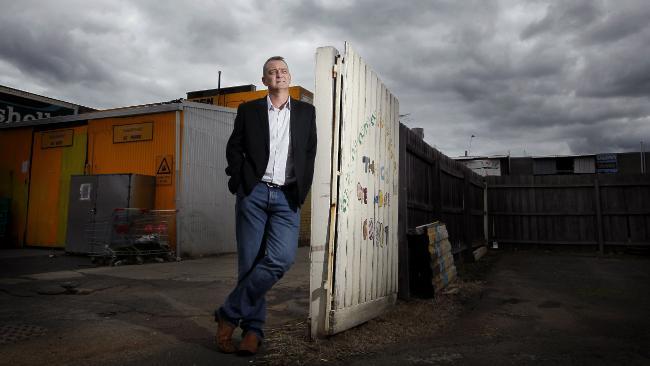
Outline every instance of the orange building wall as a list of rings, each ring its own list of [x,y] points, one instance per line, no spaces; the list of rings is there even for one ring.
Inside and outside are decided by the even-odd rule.
[[[101,120],[89,120],[88,125],[89,144],[88,149],[89,163],[88,170],[89,174],[110,174],[131,173],[155,176],[158,168],[157,163],[157,156],[172,156],[172,161],[168,162],[172,171],[171,185],[156,185],[155,209],[175,209],[175,182],[174,161],[176,138],[176,112],[161,113],[138,116],[100,119]],[[118,143],[113,143],[113,126],[144,123],[153,122],[153,140]]]
[[[71,175],[83,174],[86,157],[87,135],[87,126],[79,126],[34,133],[32,153],[31,181],[29,191],[26,244],[32,246],[57,247],[61,248],[65,247],[67,224],[67,216],[69,201],[69,188]],[[59,130],[73,130],[73,146],[42,148],[42,134]]]
[[[11,198],[9,217],[9,225],[4,239],[0,239],[0,246],[7,247],[20,247],[24,242],[24,236],[27,220],[27,210],[29,179],[29,166],[31,158],[32,128],[0,129],[0,197]]]
[[[175,197],[176,178],[175,174],[176,118],[176,113],[179,113],[182,132],[182,121],[183,113],[179,111],[127,117],[108,118],[88,121],[89,135],[88,157],[89,163],[87,169],[90,174],[112,174],[129,173],[156,176],[158,168],[158,157],[171,156],[169,167],[172,172],[170,185],[156,185],[154,209],[163,210],[176,210]],[[121,143],[113,143],[113,126],[145,123],[153,122],[153,136],[152,140]],[[176,222],[172,220],[169,231],[169,240],[172,248],[176,248]],[[179,151],[183,150],[179,146]]]
[[[212,100],[213,104],[233,108],[237,108],[242,103],[252,100],[264,97],[268,94],[268,90],[258,90],[260,91],[234,93],[214,96]],[[289,88],[289,93],[292,98],[312,103],[314,94],[299,86],[294,86]],[[192,101],[200,100],[205,98],[188,99]]]

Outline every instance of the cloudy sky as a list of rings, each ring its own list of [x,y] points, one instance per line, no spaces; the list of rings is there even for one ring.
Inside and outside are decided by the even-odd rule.
[[[109,0],[79,1],[20,1],[0,0],[0,84],[96,108],[107,108],[184,98],[186,91],[217,87],[217,71],[222,70],[222,86],[256,84],[261,89],[261,65],[269,55],[283,55],[288,59],[294,83],[313,91],[314,53],[318,46],[334,46],[342,52],[344,41],[349,41],[400,100],[400,113],[409,115],[402,120],[409,127],[424,127],[426,141],[448,155],[458,156],[468,149],[471,135],[471,154],[549,155],[629,151],[638,151],[642,140],[650,146],[650,4],[647,0],[488,1],[387,0],[229,1],[131,1]]]

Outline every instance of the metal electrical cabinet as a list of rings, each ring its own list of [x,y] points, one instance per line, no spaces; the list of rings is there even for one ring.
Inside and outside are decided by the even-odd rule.
[[[150,209],[154,208],[156,177],[136,174],[106,174],[104,175],[71,175],[66,244],[66,252],[79,253],[88,253],[90,249],[86,231],[97,221],[109,221],[115,208],[143,208]]]

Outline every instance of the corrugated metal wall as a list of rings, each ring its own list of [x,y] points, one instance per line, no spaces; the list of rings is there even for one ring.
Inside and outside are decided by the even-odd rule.
[[[24,243],[24,237],[27,220],[27,211],[29,180],[29,168],[31,157],[31,149],[33,128],[16,128],[14,129],[6,129],[0,130],[0,197],[6,197],[11,199],[9,217],[9,225],[8,232],[2,244],[4,246],[18,247]]]
[[[576,157],[574,160],[574,173],[579,174],[595,174],[595,156],[584,156],[582,157]]]
[[[176,112],[160,113],[127,117],[109,118],[88,121],[88,133],[89,141],[88,148],[89,174],[108,174],[131,173],[155,176],[157,171],[157,157],[164,156],[175,156]],[[148,122],[153,122],[153,136],[151,140],[120,143],[113,143],[113,127],[121,125],[138,124]],[[175,209],[175,181],[172,176],[170,185],[156,185],[155,209]],[[173,160],[170,164],[172,171],[174,165]]]
[[[537,175],[557,174],[556,161],[553,157],[548,159],[533,159],[533,175]]]
[[[459,160],[462,164],[466,166],[474,172],[479,175],[484,176],[501,176],[501,169],[502,171],[501,163],[499,159],[478,159],[474,160]]]
[[[224,173],[227,163],[225,155],[226,144],[233,128],[236,110],[223,108],[215,111],[213,107],[186,106],[184,110],[180,189],[179,216],[181,252],[194,255],[236,252],[235,225],[235,196],[230,193],[227,186],[228,176]]]
[[[533,159],[529,157],[511,157],[509,162],[510,168],[509,175],[533,175]]]
[[[650,159],[650,152],[645,152],[645,158],[643,161],[640,152],[632,152],[626,153],[611,154],[615,157],[613,166],[615,167],[614,171],[623,174],[638,174],[642,172],[642,162],[645,162],[645,166],[644,169],[647,175],[650,168],[650,164],[648,162]]]
[[[64,247],[66,237],[70,176],[76,174],[83,174],[86,157],[87,135],[87,126],[78,126],[34,133],[32,156],[31,179],[29,191],[26,244],[31,246]],[[73,130],[72,146],[54,147],[42,146],[44,135],[65,130]]]

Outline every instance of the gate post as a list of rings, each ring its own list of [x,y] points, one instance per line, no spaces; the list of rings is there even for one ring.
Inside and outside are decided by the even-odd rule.
[[[406,156],[406,136],[408,132],[407,127],[399,123],[399,152],[398,156],[399,162],[398,195],[398,260],[398,271],[399,275],[398,290],[398,297],[402,299],[408,299],[410,296],[409,267],[409,246],[406,234],[408,223],[408,211],[407,204],[408,186]]]
[[[487,246],[489,242],[489,236],[488,232],[489,232],[488,226],[489,228],[488,205],[488,188],[487,177],[484,177],[483,180],[484,187],[483,190],[483,225],[483,229],[484,239]]]
[[[463,235],[463,239],[466,250],[461,253],[464,261],[473,261],[472,245],[473,233],[473,225],[471,217],[471,207],[472,205],[470,197],[471,195],[470,172],[468,168],[463,170],[463,220],[464,226]]]

